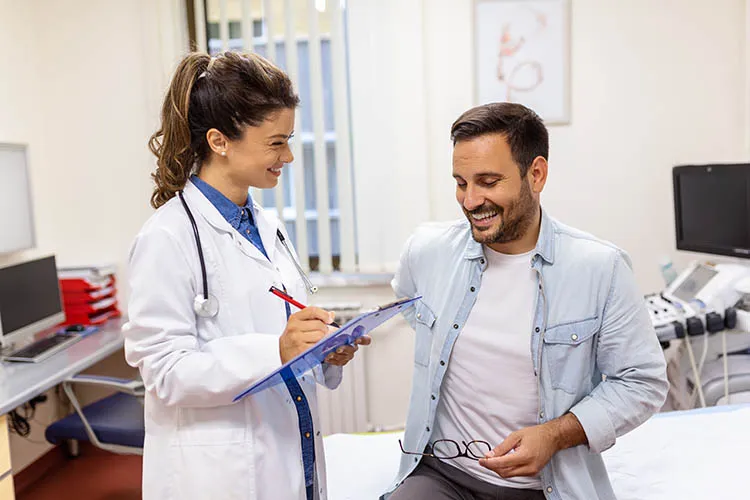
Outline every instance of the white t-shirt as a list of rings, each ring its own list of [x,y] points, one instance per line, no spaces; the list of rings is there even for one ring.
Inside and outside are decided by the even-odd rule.
[[[494,448],[498,445],[513,431],[536,425],[539,408],[537,379],[533,370],[530,345],[537,286],[535,271],[531,267],[531,252],[518,255],[501,254],[485,247],[488,266],[483,275],[476,302],[463,329],[454,344],[446,373],[443,380],[432,441],[444,438],[458,441],[485,440]],[[541,489],[541,480],[537,477],[521,477],[504,479],[470,458],[456,458],[445,462],[485,482],[508,487]]]

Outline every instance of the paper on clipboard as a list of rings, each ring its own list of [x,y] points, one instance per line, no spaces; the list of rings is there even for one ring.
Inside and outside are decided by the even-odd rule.
[[[364,313],[354,318],[345,324],[339,329],[325,337],[309,349],[286,363],[272,373],[258,381],[234,398],[234,403],[246,396],[283,383],[288,378],[298,378],[322,363],[327,356],[341,346],[354,343],[357,338],[366,335],[386,321],[402,311],[421,298],[421,296],[412,298],[405,298]]]

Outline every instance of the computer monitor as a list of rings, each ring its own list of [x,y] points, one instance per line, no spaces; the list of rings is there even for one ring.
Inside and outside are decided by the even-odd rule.
[[[6,347],[60,324],[65,318],[62,306],[55,256],[50,256],[0,268],[0,344]]]
[[[0,198],[0,249],[0,253],[8,253],[35,247],[35,237],[30,178],[28,169],[27,150],[24,145],[0,144]]]
[[[716,165],[690,165],[673,167],[673,176],[676,240],[677,249],[718,255],[750,258],[750,164],[720,164]]]

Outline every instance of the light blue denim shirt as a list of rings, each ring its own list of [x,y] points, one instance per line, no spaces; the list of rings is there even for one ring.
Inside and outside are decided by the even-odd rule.
[[[542,487],[547,499],[616,499],[600,453],[615,444],[616,439],[644,422],[664,404],[668,388],[665,360],[631,269],[630,259],[623,251],[590,235],[561,224],[542,212],[541,230],[535,250],[531,253],[530,266],[536,271],[538,289],[529,347],[539,391],[538,423],[543,423],[571,412],[578,418],[587,436],[589,446],[579,446],[558,452],[541,472]],[[487,265],[482,245],[473,240],[468,220],[453,223],[431,224],[421,227],[407,242],[392,286],[398,297],[420,295],[424,298],[405,313],[416,333],[413,384],[404,442],[406,450],[423,450],[430,439],[441,394],[441,386],[454,343],[466,322],[481,286],[482,274]],[[399,473],[389,493],[416,468],[419,458],[403,454]]]

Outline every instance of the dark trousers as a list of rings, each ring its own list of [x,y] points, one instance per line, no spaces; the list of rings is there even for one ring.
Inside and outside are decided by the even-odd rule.
[[[468,474],[437,459],[427,457],[423,457],[419,465],[390,496],[389,500],[544,500],[545,496],[541,490],[533,490],[503,487],[484,482],[473,477]]]

